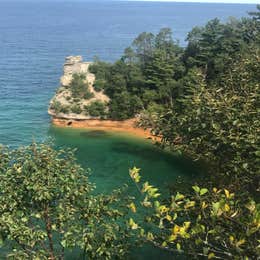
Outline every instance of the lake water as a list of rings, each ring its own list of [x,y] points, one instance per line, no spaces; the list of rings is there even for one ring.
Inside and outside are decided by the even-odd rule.
[[[245,16],[247,12],[255,9],[255,5],[250,5],[168,3],[150,2],[82,1],[0,1],[0,143],[13,147],[28,144],[34,139],[41,141],[51,138],[56,145],[66,147],[77,147],[77,159],[83,166],[92,168],[91,181],[96,183],[97,191],[110,191],[126,183],[130,184],[130,192],[134,192],[128,176],[128,169],[135,165],[141,168],[144,178],[160,187],[175,181],[178,176],[186,178],[193,178],[199,173],[193,166],[162,152],[147,141],[121,134],[109,133],[99,133],[83,130],[59,129],[51,126],[47,111],[48,103],[58,85],[65,57],[69,55],[82,55],[86,60],[90,60],[96,55],[105,60],[110,61],[116,60],[139,33],[146,31],[157,33],[161,27],[171,27],[175,38],[184,46],[187,33],[196,25],[203,25],[210,19],[217,17],[225,21],[230,16],[240,17]],[[140,259],[158,259],[158,253],[153,252]]]
[[[58,85],[65,57],[69,55],[82,55],[86,60],[90,60],[96,55],[105,60],[112,61],[118,58],[123,51],[140,32],[147,31],[156,33],[162,27],[171,27],[175,37],[183,44],[188,31],[196,25],[203,25],[210,19],[217,17],[223,20],[227,20],[229,16],[241,17],[246,15],[248,11],[256,9],[254,5],[230,4],[202,4],[145,2],[87,1],[31,1],[0,0],[0,139],[0,143],[8,144],[13,146],[30,143],[33,137],[39,140],[45,139],[49,128],[49,118],[46,112],[49,101]]]

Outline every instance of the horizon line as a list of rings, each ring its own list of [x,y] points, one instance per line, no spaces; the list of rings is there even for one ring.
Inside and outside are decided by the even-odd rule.
[[[231,2],[227,0],[212,0],[214,1],[208,0],[172,0],[120,0],[118,1],[136,2],[159,2],[176,3],[199,3],[204,4],[202,3],[213,4],[241,4],[256,5],[260,4],[259,2],[255,1],[250,2],[247,0],[235,1],[231,1]],[[111,0],[113,1],[115,0]]]
[[[254,5],[259,5],[260,3],[260,2],[256,2],[259,0],[251,0],[251,2],[248,2],[248,0],[200,0],[97,0],[70,0],[39,0],[39,2],[71,2],[69,1],[76,2],[124,2],[152,2],[171,3],[184,3],[197,4],[195,3],[202,4],[235,4]],[[36,1],[30,0],[0,0],[0,2],[34,2]]]

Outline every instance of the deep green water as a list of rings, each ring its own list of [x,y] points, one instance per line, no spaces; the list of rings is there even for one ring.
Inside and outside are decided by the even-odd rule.
[[[195,178],[198,174],[198,170],[191,162],[163,151],[157,147],[149,140],[134,136],[121,132],[92,131],[83,129],[75,129],[51,127],[48,134],[53,138],[55,145],[59,147],[69,147],[77,149],[76,156],[79,162],[83,167],[91,169],[90,181],[96,183],[96,191],[107,192],[121,187],[125,184],[128,184],[130,190],[134,188],[128,174],[129,169],[135,166],[142,169],[141,173],[144,179],[160,187],[165,188],[173,183],[180,176],[185,179]]]
[[[81,165],[86,168],[91,168],[90,181],[96,184],[96,192],[110,192],[114,189],[118,189],[127,183],[128,194],[139,197],[140,196],[130,178],[128,173],[129,169],[135,166],[142,169],[141,175],[143,179],[160,188],[166,195],[169,187],[177,181],[180,177],[185,180],[195,179],[199,174],[199,170],[190,161],[163,151],[157,147],[149,140],[123,133],[117,132],[93,131],[82,129],[75,129],[51,127],[48,134],[53,138],[55,146],[67,148],[68,147],[77,149],[76,154],[78,160]],[[144,259],[172,259],[172,256],[165,252],[148,246],[133,250],[131,254],[131,259],[139,260]],[[74,253],[67,255],[67,259],[76,259]]]
[[[79,163],[85,168],[91,168],[90,181],[96,185],[95,193],[108,193],[115,189],[120,188],[127,183],[127,193],[132,196],[136,196],[137,200],[140,196],[131,180],[129,176],[129,169],[135,166],[142,169],[141,175],[143,179],[160,188],[166,196],[169,187],[177,181],[180,177],[185,180],[195,180],[199,174],[199,170],[190,161],[163,151],[152,143],[150,140],[134,136],[121,132],[92,131],[83,129],[59,128],[50,125],[48,133],[50,140],[56,147],[63,148],[76,148],[76,157]],[[179,256],[174,257],[165,252],[147,245],[141,248],[134,248],[131,252],[130,259],[138,260],[173,259],[184,259]],[[75,260],[79,259],[79,251],[73,252],[66,252],[66,260]],[[0,249],[0,259],[4,259],[5,249]]]

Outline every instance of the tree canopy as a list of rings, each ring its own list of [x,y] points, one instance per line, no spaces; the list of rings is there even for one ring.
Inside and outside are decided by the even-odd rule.
[[[0,152],[0,246],[6,254],[2,257],[10,259],[63,259],[68,251],[72,250],[80,252],[82,259],[101,259],[122,258],[128,252],[127,229],[122,226],[123,220],[127,210],[121,210],[119,199],[124,203],[119,190],[109,195],[93,195],[94,186],[88,181],[88,171],[82,169],[77,163],[72,150],[55,150],[47,144],[38,145],[34,143],[30,146],[9,151],[3,147]]]

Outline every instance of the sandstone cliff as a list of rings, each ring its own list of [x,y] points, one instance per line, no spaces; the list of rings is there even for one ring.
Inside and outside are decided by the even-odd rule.
[[[63,75],[60,80],[60,86],[51,101],[49,106],[48,113],[52,116],[56,118],[71,119],[81,120],[88,119],[98,119],[102,117],[105,118],[105,113],[107,109],[107,105],[110,99],[102,92],[98,92],[94,90],[95,75],[89,72],[89,67],[92,62],[84,62],[81,56],[70,56],[66,58],[65,63],[63,69]],[[80,87],[80,94],[75,95],[75,89]],[[104,111],[104,113],[98,113],[97,111],[101,111],[101,107]]]

